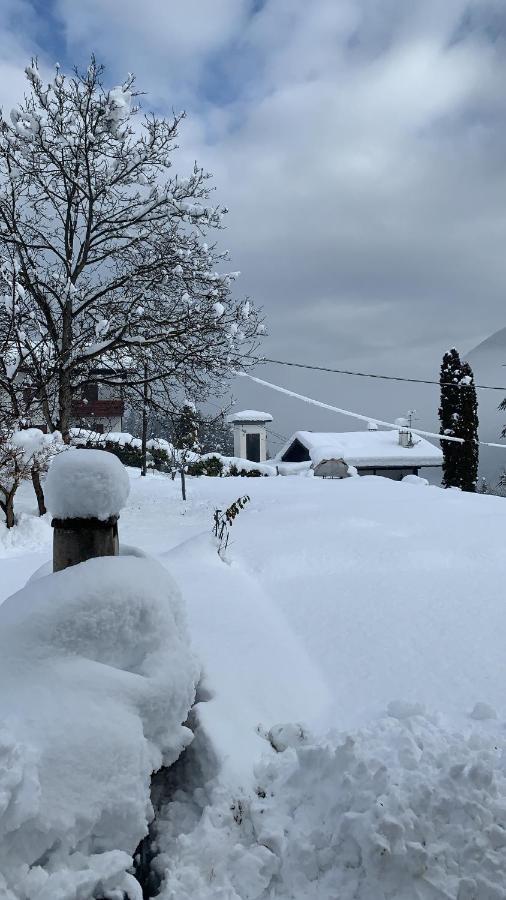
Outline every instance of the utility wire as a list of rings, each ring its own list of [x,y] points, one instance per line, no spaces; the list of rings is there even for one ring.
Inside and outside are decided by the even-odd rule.
[[[269,363],[286,366],[337,374],[390,381],[416,383],[442,386],[455,387],[460,386],[465,387],[470,386],[466,384],[462,385],[451,382],[442,382],[433,380],[368,373],[358,371],[344,370],[328,367],[314,365],[283,360],[272,359],[264,357],[254,357],[258,362],[265,363]],[[506,392],[506,386],[496,386],[475,384],[474,387],[484,390],[490,390]]]
[[[266,428],[267,433],[285,442],[288,440],[288,437],[280,434],[270,429]]]
[[[246,372],[239,372],[236,374],[247,378],[263,386],[268,387],[278,392],[313,405],[351,417],[362,421],[374,423],[390,429],[397,430],[399,426],[373,417],[360,414],[331,405],[300,394],[251,375]],[[415,428],[410,427],[409,430],[414,433],[421,436],[435,438],[440,441],[448,441],[463,444],[466,440],[458,437],[439,434]],[[495,443],[478,441],[479,445],[506,449],[506,444]]]

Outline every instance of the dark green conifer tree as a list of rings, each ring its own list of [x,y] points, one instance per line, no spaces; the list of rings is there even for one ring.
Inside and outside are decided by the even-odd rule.
[[[478,404],[473,372],[468,362],[462,364],[461,392],[459,428],[458,436],[464,438],[465,443],[460,446],[460,486],[463,491],[475,492],[478,475],[479,447],[478,440]]]
[[[439,413],[441,435],[456,436],[459,425],[460,403],[460,390],[459,385],[461,377],[461,362],[457,349],[453,348],[443,355],[440,374],[441,394]],[[457,442],[442,441],[441,445],[443,453],[443,478],[442,482],[444,487],[460,487],[459,466],[459,454],[460,446]]]
[[[468,363],[462,363],[456,349],[452,348],[443,357],[440,376],[441,390],[441,403],[439,411],[440,423],[440,434],[464,439],[464,443],[441,441],[443,453],[443,486],[448,487],[458,487],[465,491],[475,492],[478,473],[478,405],[472,369]]]

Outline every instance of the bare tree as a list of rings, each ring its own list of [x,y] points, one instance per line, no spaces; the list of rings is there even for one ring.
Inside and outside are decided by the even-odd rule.
[[[187,178],[171,174],[177,132],[183,113],[166,119],[151,115],[140,117],[134,78],[131,74],[122,85],[109,90],[104,85],[103,68],[92,59],[86,71],[66,76],[58,67],[50,83],[44,83],[35,60],[26,70],[29,90],[20,105],[0,121],[0,249],[3,265],[0,275],[12,301],[0,309],[0,331],[10,330],[23,371],[32,384],[43,416],[50,430],[60,430],[67,442],[71,423],[73,396],[91,379],[98,363],[110,371],[110,381],[136,388],[145,384],[144,366],[149,353],[150,381],[162,383],[167,394],[177,385],[184,385],[196,399],[208,392],[211,384],[220,386],[233,369],[251,362],[263,325],[251,303],[234,301],[230,292],[237,273],[220,271],[226,255],[204,240],[209,229],[220,229],[227,209],[211,204],[210,175],[196,165]]]
[[[15,526],[14,501],[15,495],[22,481],[34,478],[34,470],[36,474],[34,484],[40,513],[44,514],[45,508],[42,488],[39,475],[46,470],[51,458],[63,448],[60,434],[45,435],[38,429],[18,429],[15,423],[3,417],[0,429],[0,509],[4,512],[7,528]]]
[[[16,446],[11,442],[12,435],[5,427],[0,430],[0,508],[4,514],[7,528],[11,528],[15,525],[14,504],[14,497],[21,482],[30,476],[30,466],[25,462],[22,448]]]

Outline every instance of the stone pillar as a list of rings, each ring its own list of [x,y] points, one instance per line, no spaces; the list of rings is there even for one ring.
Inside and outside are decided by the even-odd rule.
[[[119,516],[115,515],[103,521],[96,518],[74,518],[62,519],[54,518],[51,523],[54,530],[53,543],[53,571],[56,572],[94,557],[111,556],[117,556],[119,552],[118,528],[117,524]]]

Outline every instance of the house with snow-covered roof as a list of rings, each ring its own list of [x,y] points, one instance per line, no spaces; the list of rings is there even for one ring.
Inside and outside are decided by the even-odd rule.
[[[125,410],[125,404],[119,373],[117,385],[111,382],[111,369],[95,368],[90,374],[90,379],[82,385],[78,395],[73,398],[72,403],[73,426],[92,430],[98,434],[110,432],[122,432],[123,417]]]
[[[399,429],[380,432],[375,425],[370,425],[366,431],[344,432],[321,432],[299,431],[294,434],[277,455],[276,461],[280,463],[310,463],[316,474],[321,466],[322,475],[325,470],[323,464],[332,461],[345,463],[356,468],[359,475],[376,475],[398,480],[409,474],[419,475],[419,469],[434,468],[442,468],[442,450],[411,431],[400,419]]]

